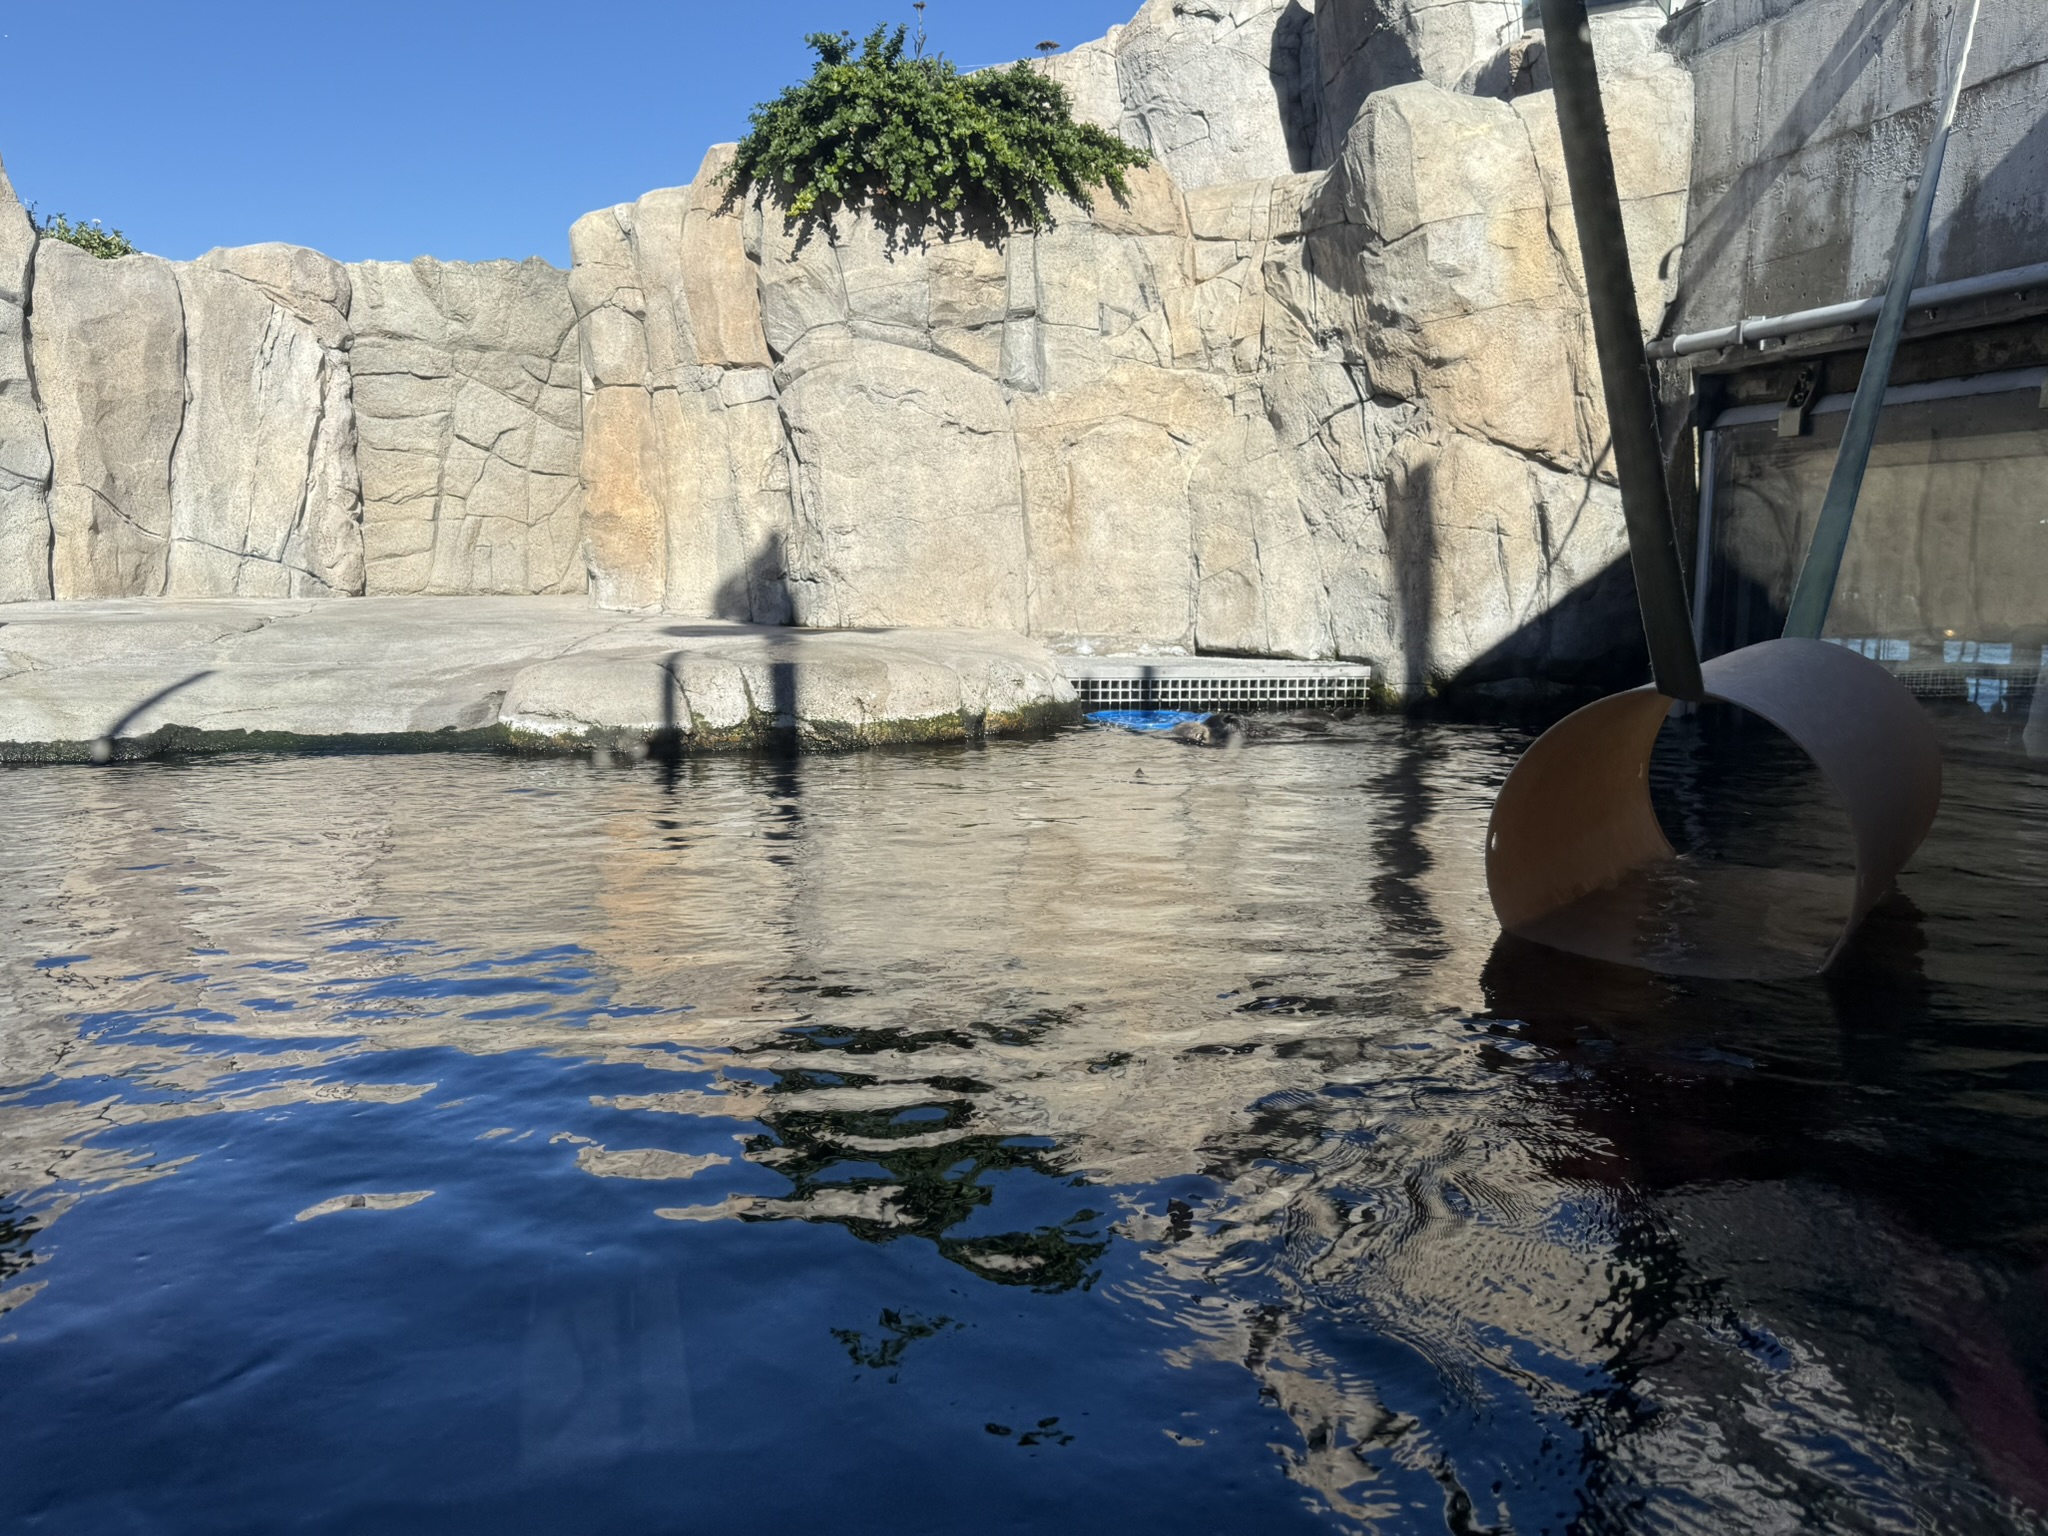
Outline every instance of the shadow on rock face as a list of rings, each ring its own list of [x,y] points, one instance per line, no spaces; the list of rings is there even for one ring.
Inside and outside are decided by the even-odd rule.
[[[742,568],[730,574],[714,593],[712,617],[771,625],[787,625],[793,622],[794,609],[786,568],[783,534],[772,531]]]

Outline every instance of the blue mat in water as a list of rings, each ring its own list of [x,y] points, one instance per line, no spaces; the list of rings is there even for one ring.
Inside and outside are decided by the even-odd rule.
[[[1167,732],[1179,724],[1199,722],[1207,718],[1206,712],[1194,712],[1159,710],[1108,710],[1089,713],[1086,717],[1090,721],[1118,727],[1135,732]]]

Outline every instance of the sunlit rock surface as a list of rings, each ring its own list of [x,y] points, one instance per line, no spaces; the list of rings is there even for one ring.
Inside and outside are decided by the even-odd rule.
[[[1257,180],[1175,180],[1172,153],[1132,177],[1129,199],[1061,209],[1053,227],[993,244],[968,236],[916,239],[865,214],[809,230],[787,228],[776,208],[725,208],[715,151],[693,185],[589,216],[577,226],[574,278],[589,384],[584,451],[594,589],[606,604],[767,621],[966,624],[1017,629],[1059,644],[1367,658],[1403,694],[1545,666],[1561,676],[1612,662],[1634,637],[1618,497],[1606,477],[1606,431],[1551,100],[1526,56],[1485,95],[1465,77],[1502,45],[1468,16],[1453,61],[1375,92],[1338,138],[1329,169],[1295,174],[1278,148]],[[1636,16],[1601,23],[1612,112],[1633,125],[1618,163],[1648,326],[1659,325],[1684,233],[1691,85]],[[1138,36],[1251,22],[1153,7],[1102,45],[1124,61]],[[1086,49],[1049,65],[1108,90]]]
[[[1074,715],[1074,691],[1041,645],[997,631],[813,632],[716,623],[690,624],[597,611],[578,598],[477,598],[458,606],[437,599],[132,601],[0,605],[0,762],[125,758],[172,750],[212,751],[300,745],[616,748],[632,753],[757,745],[779,737],[818,747],[967,739],[1045,725]]]
[[[1315,73],[1316,21],[1298,0],[1232,0],[1194,5],[1178,0],[1146,0],[1132,21],[1105,38],[1049,60],[1046,68],[1073,88],[1080,111],[1156,156],[1177,180],[1189,186],[1241,180],[1309,167],[1318,112]],[[1114,97],[1104,88],[1113,77]]]
[[[50,544],[47,493],[50,476],[49,448],[29,366],[26,310],[36,234],[0,164],[0,602],[47,598],[50,594]]]
[[[797,518],[786,561],[796,618],[812,624],[914,623],[1021,630],[1026,627],[1026,549],[1015,437],[1002,391],[988,376],[932,352],[854,336],[810,338],[785,365],[781,409],[797,470]]]
[[[276,244],[215,253],[183,265],[144,255],[104,262],[58,240],[37,246],[32,353],[53,459],[50,564],[56,598],[346,595],[362,588],[361,507],[355,468],[355,433],[346,360],[348,289],[342,267],[315,252]]]
[[[1315,51],[1313,60],[1319,107],[1315,141],[1320,163],[1329,163],[1341,152],[1348,126],[1373,92],[1421,80],[1450,89],[1495,87],[1495,80],[1477,77],[1477,67],[1522,34],[1524,0],[1471,0],[1447,4],[1437,0],[1320,0],[1315,9]]]
[[[579,594],[607,610],[812,626],[948,626],[1010,632],[1069,647],[1179,649],[1370,661],[1395,693],[1627,669],[1635,643],[1620,521],[1541,46],[1503,0],[1147,3],[1127,27],[1037,64],[1072,85],[1080,111],[1155,153],[1124,199],[1061,207],[1049,228],[999,239],[911,231],[864,214],[808,231],[725,195],[730,145],[710,150],[693,181],[579,219],[568,274],[541,263],[337,263],[287,245],[103,262],[32,236],[10,196],[0,202],[0,305],[18,265],[24,293],[0,318],[0,597]],[[1632,239],[1650,327],[1660,324],[1684,239],[1693,92],[1645,10],[1596,22]],[[26,310],[27,352],[8,362]]]
[[[1123,204],[1104,197],[1033,235],[915,241],[864,216],[801,237],[772,209],[727,207],[718,147],[691,181],[579,220],[567,274],[540,263],[335,263],[286,246],[99,263],[37,238],[0,181],[0,598],[589,593],[602,608],[771,623],[972,625],[1099,649],[1143,646],[1369,660],[1393,692],[1607,678],[1641,666],[1543,46],[1515,0],[1147,0],[1127,26],[1034,63],[1069,85],[1080,113],[1154,152]],[[1943,58],[1935,0],[1865,14],[1848,0],[1822,0],[1781,15],[1697,7],[1671,24],[1650,4],[1593,19],[1646,327],[1691,329],[1866,293],[1881,275],[1917,152],[1902,155]],[[2039,34],[2018,11],[1987,16],[1931,238],[1931,275],[1951,278],[2031,260],[2041,220]]]
[[[31,346],[54,470],[50,502],[52,592],[58,599],[162,595],[168,591],[172,530],[171,463],[184,417],[185,330],[175,265],[149,255],[105,263],[61,241],[42,241],[35,262],[36,313]]]
[[[363,590],[362,510],[351,386],[344,350],[349,340],[350,287],[344,267],[315,252],[282,244],[215,251],[177,270],[185,346],[184,413],[171,463],[172,519],[169,594],[182,597],[355,595]]]
[[[582,593],[588,585],[580,471],[583,393],[567,274],[542,262],[339,264],[312,250],[277,244],[218,250],[185,264],[143,254],[106,262],[57,240],[39,241],[0,174],[0,601],[142,597],[291,597]]]
[[[584,588],[580,471],[581,395],[575,329],[565,274],[543,262],[443,263],[424,257],[410,263],[366,262],[349,267],[353,345],[347,361],[353,387],[363,505],[364,587],[369,595],[581,592]]]

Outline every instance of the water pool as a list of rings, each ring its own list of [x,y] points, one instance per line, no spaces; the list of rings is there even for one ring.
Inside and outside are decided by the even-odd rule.
[[[1955,754],[1945,817],[1846,971],[1824,984],[1663,981],[1497,942],[1479,869],[1480,828],[1522,738],[1500,731],[1377,721],[1215,753],[1102,729],[976,749],[602,769],[571,761],[448,757],[253,759],[0,775],[0,1528],[52,1532],[1460,1531],[2009,1530],[2048,1502],[2048,1001],[2048,775],[1986,750]],[[1770,843],[1798,843],[1822,811],[1798,788],[1761,798]],[[1699,777],[1680,750],[1663,767],[1681,789]]]

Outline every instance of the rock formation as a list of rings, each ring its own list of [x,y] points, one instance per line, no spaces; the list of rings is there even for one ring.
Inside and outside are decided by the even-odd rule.
[[[40,243],[35,258],[31,352],[54,464],[49,506],[51,586],[56,597],[342,595],[362,591],[360,500],[354,472],[354,431],[345,358],[348,286],[341,267],[316,253],[278,245],[217,252],[185,265],[143,255],[105,262],[54,239]]]
[[[615,749],[629,754],[757,746],[778,739],[809,747],[968,740],[1041,728],[1076,717],[1075,690],[1042,645],[998,630],[828,634],[728,624],[677,625],[666,616],[607,613],[576,597],[471,597],[454,606],[436,597],[384,597],[346,603],[291,597],[19,604],[0,610],[0,763],[135,760],[173,752],[213,752],[329,744],[538,750]]]
[[[561,593],[585,590],[578,455],[581,405],[575,329],[565,274],[541,261],[459,264],[423,258],[411,263],[368,262],[350,267],[353,383],[364,513],[365,588],[369,594]]]
[[[280,244],[212,252],[177,272],[185,333],[185,414],[171,463],[172,535],[169,593],[179,596],[313,596],[361,593],[363,582],[361,495],[355,463],[355,426],[346,358],[350,288],[344,268],[320,254]]]
[[[0,165],[0,601],[34,600],[51,596],[48,491],[51,464],[48,445],[28,356],[27,308],[36,233]]]
[[[1116,132],[1153,155],[1184,186],[1234,181],[1311,168],[1320,114],[1317,17],[1299,0],[1146,0],[1132,22],[1097,40],[1046,60],[1044,67],[1071,90],[1078,116]]]
[[[158,257],[139,256],[106,263],[60,241],[44,241],[36,251],[32,348],[53,470],[45,557],[55,598],[166,594],[172,533],[171,466],[184,416],[184,329],[176,267]]]
[[[1344,0],[1319,6],[1316,15],[1317,154],[1324,164],[1340,155],[1349,126],[1373,92],[1423,80],[1453,90],[1502,92],[1511,82],[1488,67],[1521,36],[1525,0],[1464,0],[1464,4],[1417,3],[1413,0]]]
[[[338,263],[286,245],[104,262],[34,236],[10,195],[0,197],[0,597],[590,593],[601,607],[823,626],[939,625],[1016,631],[1064,644],[1368,659],[1401,691],[1594,663],[1634,644],[1617,497],[1600,470],[1606,437],[1539,40],[1521,35],[1518,0],[1148,0],[1130,25],[1047,62],[1090,116],[1155,152],[1127,199],[1059,209],[1055,225],[993,244],[969,237],[909,244],[865,214],[800,242],[775,209],[726,207],[715,148],[692,183],[586,216],[572,230],[572,272],[536,263]],[[1684,231],[1692,91],[1643,10],[1598,21],[1647,321],[1657,324]]]
[[[586,589],[579,462],[582,402],[568,274],[541,262],[340,264],[305,248],[275,244],[214,251],[188,264],[145,255],[100,261],[61,241],[39,240],[0,171],[0,601],[58,598],[580,593]]]
[[[1014,627],[1060,643],[1374,659],[1397,687],[1599,660],[1634,636],[1626,583],[1596,584],[1624,553],[1618,497],[1595,472],[1607,445],[1553,113],[1516,39],[1512,58],[1480,58],[1471,28],[1426,55],[1451,79],[1377,87],[1354,117],[1326,171],[1294,174],[1270,82],[1266,177],[1185,184],[1169,168],[1236,173],[1246,154],[1171,136],[1143,70],[1132,107],[1164,149],[1124,201],[1061,209],[1055,226],[990,246],[969,238],[904,247],[866,215],[799,245],[774,209],[722,210],[715,150],[692,185],[584,218],[571,240],[589,386],[583,454],[593,579],[602,601],[761,621]],[[1691,102],[1688,79],[1627,19],[1601,25],[1617,119],[1630,123],[1619,165],[1650,323],[1659,315],[1683,229]],[[1176,28],[1225,26],[1224,14],[1154,6],[1100,46],[1128,82],[1137,45],[1165,50]],[[1284,8],[1243,5],[1231,26],[1278,34]],[[1067,55],[1064,68],[1106,92],[1108,69]],[[1487,78],[1501,95],[1454,89]]]

